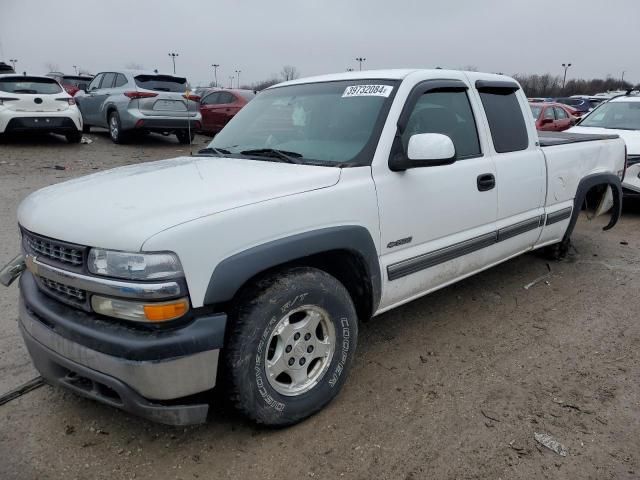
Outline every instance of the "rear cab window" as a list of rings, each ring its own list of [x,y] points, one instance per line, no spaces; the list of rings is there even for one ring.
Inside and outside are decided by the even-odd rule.
[[[52,78],[44,77],[14,76],[16,77],[6,77],[0,78],[0,91],[19,94],[55,94],[63,92],[62,88],[58,82]]]
[[[489,125],[495,151],[501,153],[525,150],[529,145],[529,138],[522,110],[517,95],[519,87],[516,83],[505,81],[490,81],[478,80],[476,84]]]
[[[157,91],[174,92],[186,92],[187,81],[186,78],[167,75],[137,75],[135,78],[136,85],[140,88]]]

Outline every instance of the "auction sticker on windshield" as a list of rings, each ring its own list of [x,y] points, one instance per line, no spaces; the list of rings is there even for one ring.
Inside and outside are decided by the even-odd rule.
[[[352,97],[371,96],[389,97],[394,87],[387,85],[356,85],[354,86],[348,86],[343,93],[342,98]]]

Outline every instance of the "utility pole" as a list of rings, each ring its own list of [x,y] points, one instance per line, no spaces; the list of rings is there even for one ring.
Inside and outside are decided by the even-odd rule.
[[[78,69],[76,65],[73,65],[74,71],[75,69],[75,74],[78,75]]]
[[[233,84],[234,76],[229,76],[229,82],[230,80],[229,87],[229,88],[233,88]]]
[[[366,62],[366,58],[362,57],[358,57],[354,59],[359,62],[359,69],[361,72],[362,68],[362,64],[365,60]]]
[[[235,70],[235,72],[237,76],[237,87],[240,88],[240,76],[241,70]]]
[[[175,58],[179,56],[179,54],[174,52],[171,52],[167,54],[172,58],[173,66],[173,71],[174,75],[176,73]]]
[[[15,66],[18,61],[18,59],[14,59],[16,58],[12,59],[9,59],[10,63],[12,63],[12,65],[15,72]]]
[[[562,66],[564,69],[564,74],[562,88],[563,92],[564,92],[566,81],[567,72],[568,68],[572,66],[572,64],[570,63],[563,63]]]
[[[217,87],[217,70],[219,66],[220,68],[220,64],[214,64],[210,65],[214,68],[214,86]]]

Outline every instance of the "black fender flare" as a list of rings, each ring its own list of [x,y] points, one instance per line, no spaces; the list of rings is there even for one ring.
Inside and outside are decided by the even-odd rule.
[[[371,283],[372,301],[372,312],[376,312],[381,296],[381,277],[379,260],[374,241],[370,233],[365,227],[356,225],[345,225],[318,229],[275,240],[253,247],[224,259],[215,268],[210,279],[204,298],[204,306],[231,301],[243,284],[256,275],[268,269],[312,255],[337,250],[345,250],[360,256],[364,263]]]
[[[607,185],[611,186],[613,197],[613,206],[611,210],[611,215],[609,223],[602,229],[606,231],[614,227],[620,217],[622,209],[622,187],[619,177],[611,173],[595,173],[585,177],[579,182],[574,200],[573,210],[570,222],[563,238],[563,242],[567,242],[571,236],[587,194],[590,189],[597,185]]]

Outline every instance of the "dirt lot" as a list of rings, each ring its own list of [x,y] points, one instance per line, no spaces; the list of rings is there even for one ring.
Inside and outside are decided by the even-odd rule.
[[[523,286],[547,273],[546,261],[535,254],[526,255],[374,319],[362,326],[357,361],[343,392],[327,409],[300,425],[277,431],[252,426],[221,405],[215,408],[207,425],[180,429],[156,425],[46,385],[0,407],[0,479],[136,479],[250,478],[526,479],[537,478],[614,479],[640,478],[640,327],[636,317],[640,309],[640,205],[629,204],[619,225],[611,232],[600,231],[604,221],[580,222],[574,236],[575,249],[568,260],[550,264],[552,274],[525,291]],[[132,162],[148,161],[188,153],[174,139],[150,136],[135,145],[113,146],[104,134],[91,134],[94,144],[69,146],[53,137],[33,141],[17,140],[0,146],[0,264],[8,260],[19,250],[15,217],[18,202],[33,190],[68,178]],[[0,395],[35,376],[16,326],[17,287],[0,291]],[[535,444],[535,432],[549,433],[568,448],[566,458]],[[206,137],[196,138],[201,147]]]

